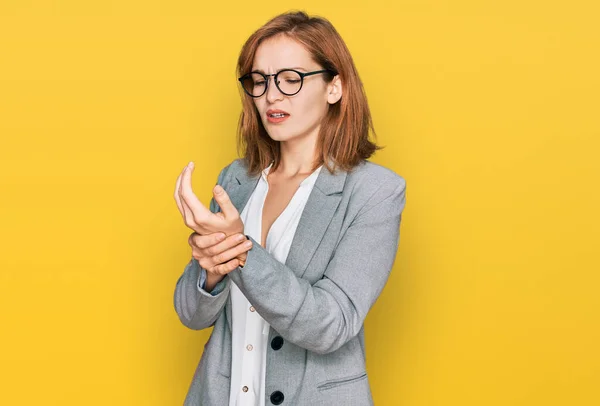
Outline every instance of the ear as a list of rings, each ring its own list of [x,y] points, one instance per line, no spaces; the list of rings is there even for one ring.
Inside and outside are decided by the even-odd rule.
[[[327,102],[330,104],[334,104],[338,102],[342,96],[342,84],[341,80],[337,74],[327,86]]]

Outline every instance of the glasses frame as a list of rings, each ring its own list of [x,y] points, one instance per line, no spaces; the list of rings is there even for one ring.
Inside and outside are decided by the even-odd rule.
[[[305,77],[321,73],[329,72],[333,75],[337,74],[335,72],[329,69],[325,69],[309,72],[304,73],[293,69],[284,69],[274,74],[265,74],[257,71],[253,71],[246,74],[242,76],[238,79],[245,93],[251,97],[256,98],[263,96],[267,92],[270,82],[269,77],[273,76],[275,85],[279,91],[283,94],[287,96],[292,96],[300,92],[303,86],[304,80]],[[294,93],[286,93],[279,87],[277,78],[280,73],[290,71],[295,72],[300,76],[301,80],[300,88]],[[252,74],[257,74],[261,75],[264,79],[266,83],[264,90],[261,94],[256,96],[249,93],[245,88],[243,84],[243,80]]]

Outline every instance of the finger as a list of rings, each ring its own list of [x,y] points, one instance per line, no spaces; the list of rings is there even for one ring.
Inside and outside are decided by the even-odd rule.
[[[239,262],[236,258],[224,264],[217,265],[213,268],[213,272],[215,272],[221,275],[224,275],[229,273],[235,269],[239,266]]]
[[[181,183],[185,167],[178,179],[177,194],[178,201],[181,206],[180,210],[185,223],[187,226],[196,232],[199,233],[204,230],[196,224],[193,213],[189,206],[182,198]]]
[[[177,206],[182,216],[184,216],[184,211],[180,197],[179,193],[181,181],[182,174],[181,172],[176,181],[176,184],[174,196]]]
[[[212,257],[212,261],[216,264],[221,264],[226,262],[251,249],[252,245],[252,240],[248,240],[241,243],[232,248],[225,251]]]
[[[182,181],[181,179],[180,195],[185,210],[185,204],[190,212],[192,221],[197,224],[201,224],[209,218],[212,213],[201,203],[192,190],[191,178],[193,167],[194,167],[192,161],[183,171]]]
[[[200,229],[196,223],[194,219],[194,216],[192,211],[185,201],[182,200],[183,214],[184,221],[186,225],[196,232],[200,233]]]
[[[213,190],[213,194],[221,210],[224,214],[225,218],[234,218],[240,215],[238,211],[231,201],[227,193],[220,185],[216,185]]]
[[[223,253],[232,248],[236,246],[247,239],[244,234],[237,233],[229,236],[221,242],[211,246],[206,247],[203,251],[204,254],[208,256],[214,256]],[[218,263],[224,262],[227,259],[224,259]]]
[[[193,221],[193,215],[189,207],[185,202],[182,197],[182,191],[181,184],[184,173],[187,167],[186,165],[182,171],[179,176],[176,183],[176,199],[181,207],[180,208],[181,213],[187,225],[189,219],[190,222]]]
[[[243,253],[245,254],[241,254],[237,257],[239,264],[239,266],[244,267],[247,259],[247,253]]]
[[[195,232],[189,236],[188,242],[192,245],[200,249],[206,249],[210,247],[216,246],[225,239],[225,233],[214,233],[206,235],[201,235]]]

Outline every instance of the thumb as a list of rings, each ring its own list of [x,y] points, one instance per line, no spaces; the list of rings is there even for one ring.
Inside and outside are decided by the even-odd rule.
[[[226,218],[233,218],[239,214],[237,210],[231,201],[228,195],[224,189],[220,185],[216,185],[213,191],[214,196],[216,201],[221,209]]]

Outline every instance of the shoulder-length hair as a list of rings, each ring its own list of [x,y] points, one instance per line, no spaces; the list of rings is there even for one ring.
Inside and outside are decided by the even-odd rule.
[[[342,97],[338,102],[329,106],[328,112],[321,125],[317,143],[316,160],[313,165],[313,171],[323,164],[332,174],[338,167],[348,171],[382,147],[369,140],[369,129],[376,137],[369,108],[363,86],[350,53],[341,36],[327,19],[315,16],[310,17],[302,10],[278,15],[254,32],[242,47],[237,64],[238,77],[250,72],[257,49],[262,42],[269,38],[279,35],[285,35],[303,45],[322,68],[338,74],[342,84]],[[237,141],[238,152],[243,156],[249,174],[257,175],[273,161],[272,171],[279,166],[281,158],[279,142],[270,138],[263,125],[253,101],[240,87],[243,108],[238,122]],[[321,75],[327,83],[334,79],[334,74]]]

